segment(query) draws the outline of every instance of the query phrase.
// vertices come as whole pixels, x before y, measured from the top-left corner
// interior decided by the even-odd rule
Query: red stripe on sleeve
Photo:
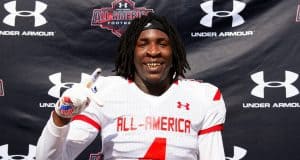
[[[219,88],[215,94],[214,98],[212,99],[215,101],[217,101],[221,99],[221,90],[220,92]]]
[[[72,121],[76,120],[80,120],[92,125],[94,127],[99,130],[101,129],[101,126],[96,122],[92,119],[84,115],[77,115],[73,117],[72,120]]]
[[[220,124],[215,126],[202,130],[201,129],[198,133],[198,135],[201,135],[213,132],[218,131],[222,131],[224,129],[224,125],[222,124]]]

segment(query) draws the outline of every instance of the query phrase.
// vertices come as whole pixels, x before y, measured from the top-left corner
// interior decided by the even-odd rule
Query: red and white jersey
[[[95,84],[92,90],[97,91],[94,96],[102,101],[104,105],[100,106],[93,102],[79,115],[75,116],[69,126],[61,127],[56,127],[51,119],[47,124],[39,141],[37,152],[37,158],[43,154],[50,154],[46,159],[70,159],[74,158],[87,146],[91,143],[99,132],[101,132],[102,138],[102,151],[104,155],[104,159],[145,159],[168,160],[179,160],[183,159],[188,160],[224,160],[225,158],[221,134],[226,112],[225,105],[221,94],[218,88],[210,84],[185,79],[174,82],[168,90],[160,96],[155,96],[147,94],[140,90],[134,83],[117,76],[110,77],[101,77]],[[48,144],[41,145],[44,143],[53,143],[48,147],[44,147]]]

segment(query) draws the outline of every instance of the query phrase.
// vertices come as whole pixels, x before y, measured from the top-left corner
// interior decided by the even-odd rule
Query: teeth
[[[155,67],[160,65],[160,63],[147,63],[147,66],[150,67]]]

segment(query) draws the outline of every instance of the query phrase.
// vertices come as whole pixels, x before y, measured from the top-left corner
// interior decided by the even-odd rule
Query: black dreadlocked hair
[[[146,16],[141,16],[140,18],[134,19],[128,27],[124,34],[121,36],[120,41],[118,48],[118,55],[115,64],[115,69],[116,75],[121,76],[128,79],[133,79],[135,72],[135,68],[133,60],[134,58],[134,52],[137,40],[140,34],[143,30],[145,25],[154,20],[160,22],[166,30],[166,34],[167,34],[170,40],[170,44],[172,49],[173,62],[172,67],[169,74],[174,81],[178,76],[185,77],[184,74],[187,69],[191,70],[186,58],[186,52],[183,44],[180,38],[178,33],[172,25],[167,21],[165,17],[150,13]]]

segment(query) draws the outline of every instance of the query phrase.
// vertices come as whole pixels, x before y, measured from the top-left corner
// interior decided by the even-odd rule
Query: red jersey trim
[[[222,124],[218,124],[220,125],[216,125],[212,127],[202,130],[201,129],[198,133],[198,135],[201,135],[213,132],[218,131],[222,131],[224,129],[224,125]]]
[[[127,80],[129,84],[133,83],[133,80],[131,79],[129,79]]]
[[[217,92],[216,92],[214,97],[213,100],[216,101],[220,100],[222,95],[220,90],[218,88]]]
[[[174,80],[173,84],[179,85],[177,84],[179,84],[179,80],[177,79],[175,80]]]
[[[72,121],[76,120],[80,120],[85,122],[91,125],[96,128],[96,129],[101,130],[101,126],[96,122],[92,119],[84,115],[77,115],[73,117],[72,120]]]

